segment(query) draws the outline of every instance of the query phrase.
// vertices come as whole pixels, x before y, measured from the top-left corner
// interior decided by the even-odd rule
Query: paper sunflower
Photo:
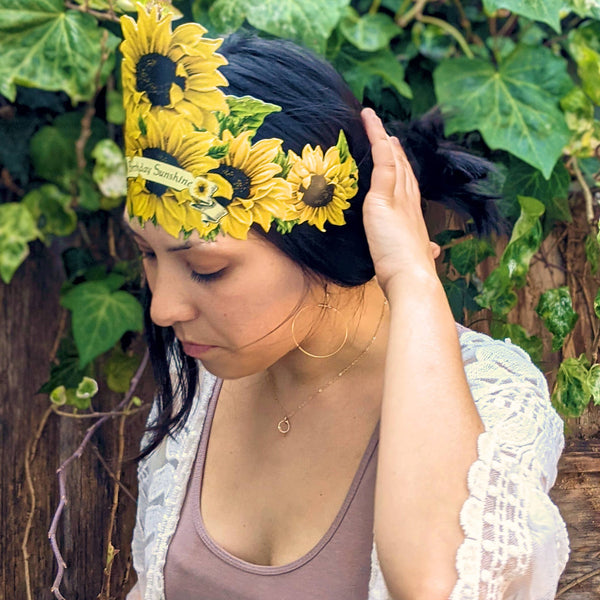
[[[222,142],[228,146],[227,155],[221,160],[221,164],[208,175],[209,178],[218,175],[227,181],[232,189],[232,194],[227,197],[214,196],[216,200],[226,207],[228,213],[219,223],[221,231],[239,239],[246,239],[248,230],[253,223],[259,223],[265,231],[269,230],[273,218],[286,219],[290,214],[289,202],[291,195],[291,185],[280,175],[282,167],[274,161],[281,150],[282,140],[274,138],[263,140],[251,145],[250,138],[253,132],[247,130],[235,137],[228,131],[223,131]]]
[[[338,146],[332,146],[324,155],[320,145],[313,149],[310,145],[306,145],[303,149],[301,158],[290,150],[288,154],[292,167],[287,177],[292,186],[292,203],[296,211],[300,223],[307,222],[323,232],[326,221],[335,225],[345,225],[345,220],[343,212],[351,206],[348,200],[357,193],[357,168],[353,159],[349,156],[342,162]]]
[[[208,236],[216,227],[216,223],[207,221],[203,213],[204,208],[219,208],[212,199],[214,195],[229,196],[233,193],[231,187],[223,178],[214,175],[208,180],[205,173],[219,166],[219,161],[208,156],[208,151],[215,142],[214,136],[208,132],[196,131],[191,123],[168,112],[158,112],[148,116],[144,123],[145,131],[132,138],[132,150],[128,157],[130,177],[132,169],[136,167],[136,157],[149,160],[140,162],[149,172],[140,169],[137,177],[130,179],[127,200],[128,215],[137,217],[143,222],[150,220],[159,225],[172,236],[178,237],[181,231],[187,232],[197,228],[201,236]]]
[[[149,12],[139,7],[137,24],[131,17],[125,16],[121,18],[124,40],[120,47],[123,55],[122,72],[125,110],[134,123],[138,116],[145,118],[152,109],[171,111],[189,120],[199,129],[217,132],[219,127],[214,111],[228,112],[224,93],[218,87],[227,85],[227,81],[217,68],[228,63],[226,59],[216,52],[223,40],[219,39],[214,40],[205,38],[206,29],[195,23],[184,24],[171,31],[172,15],[154,5]]]

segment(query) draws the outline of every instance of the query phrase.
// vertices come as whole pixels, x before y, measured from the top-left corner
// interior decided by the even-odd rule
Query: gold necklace
[[[283,418],[277,423],[277,429],[281,434],[285,435],[290,431],[291,427],[290,419],[306,405],[343,376],[365,356],[374,343],[380,328],[385,312],[385,308],[387,304],[387,299],[385,299],[382,308],[380,316],[374,333],[369,342],[362,352],[357,356],[345,367],[340,371],[331,379],[321,386],[303,402],[291,412],[286,412],[285,408],[281,403],[277,395],[274,379],[269,370],[267,374],[270,380],[275,400],[285,414]]]

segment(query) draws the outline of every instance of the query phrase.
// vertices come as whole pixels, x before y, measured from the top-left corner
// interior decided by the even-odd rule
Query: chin
[[[254,368],[244,367],[238,363],[232,365],[224,364],[224,361],[200,361],[203,367],[211,374],[221,379],[228,380],[232,380],[239,379],[253,375],[263,370],[263,368]]]

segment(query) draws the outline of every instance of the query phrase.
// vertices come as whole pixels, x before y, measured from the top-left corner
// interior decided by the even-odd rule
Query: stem
[[[394,16],[394,21],[400,24],[400,21],[402,16],[407,10],[411,2],[411,0],[403,0],[401,4],[396,12]]]
[[[593,206],[594,202],[592,193],[582,173],[578,164],[577,158],[574,155],[571,159],[570,164],[577,179],[582,189],[585,201],[587,221],[591,224],[594,222],[594,210]]]
[[[454,38],[460,46],[464,53],[469,58],[474,58],[474,54],[469,47],[467,42],[462,34],[453,26],[449,23],[441,19],[435,17],[419,15],[418,20],[421,22],[436,25]]]
[[[119,23],[119,19],[112,10],[108,13],[103,12],[94,10],[87,7],[87,5],[82,6],[67,0],[65,3],[65,7],[69,9],[89,14],[93,16],[99,20],[103,20],[108,21]]]
[[[51,407],[48,407],[44,413],[34,436],[27,445],[25,453],[25,475],[26,483],[30,499],[30,509],[28,513],[21,549],[24,561],[25,580],[26,588],[27,600],[33,600],[31,585],[29,566],[29,560],[30,556],[27,547],[36,507],[36,498],[35,489],[31,473],[31,466],[35,457],[37,447],[51,413]]]
[[[498,36],[503,37],[508,35],[512,31],[518,20],[518,15],[513,12],[506,21],[498,32]]]
[[[57,573],[50,591],[60,600],[66,600],[59,590],[67,566],[61,553],[56,538],[57,528],[65,506],[68,501],[66,490],[66,476],[65,471],[69,464],[82,455],[86,446],[97,429],[113,416],[113,414],[124,410],[131,400],[148,362],[149,354],[147,349],[140,365],[130,383],[130,387],[123,400],[116,406],[114,411],[102,417],[88,428],[81,443],[75,452],[64,461],[57,470],[60,499],[48,532],[48,537],[58,566]]]
[[[397,23],[400,27],[404,28],[414,19],[422,16],[422,11],[429,0],[416,0],[412,8],[410,9],[398,19]]]
[[[372,15],[377,13],[379,9],[381,4],[381,0],[373,0],[371,5],[368,11],[368,14]]]
[[[462,5],[461,0],[454,0],[454,3],[459,13],[460,19],[460,23],[463,28],[466,32],[470,40],[472,33],[472,27],[471,23],[466,14]]]

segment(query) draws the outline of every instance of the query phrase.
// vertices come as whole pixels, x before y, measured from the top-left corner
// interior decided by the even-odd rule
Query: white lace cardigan
[[[559,577],[567,561],[569,549],[565,525],[556,507],[547,495],[556,478],[557,462],[563,447],[563,423],[549,403],[547,384],[542,374],[531,362],[527,354],[509,341],[498,341],[458,326],[465,371],[473,397],[486,429],[478,438],[478,458],[470,468],[468,475],[469,496],[461,510],[460,521],[466,536],[456,555],[457,582],[449,600],[550,600],[554,598]],[[185,426],[175,437],[166,439],[138,468],[139,492],[137,516],[132,547],[134,565],[139,580],[126,600],[164,600],[164,567],[169,543],[175,531],[200,437],[208,403],[216,378],[205,371],[201,378],[200,391]],[[375,546],[373,546],[368,600],[391,600],[380,569]]]

